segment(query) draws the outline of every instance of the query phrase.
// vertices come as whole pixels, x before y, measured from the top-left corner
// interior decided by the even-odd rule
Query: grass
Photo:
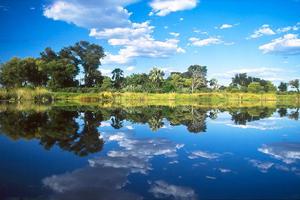
[[[274,104],[281,105],[299,105],[299,96],[295,93],[284,94],[268,93],[257,94],[253,93],[246,93],[214,92],[190,94],[184,93],[140,93],[126,92],[122,93],[116,92],[86,93],[55,92],[52,92],[44,88],[37,88],[33,89],[27,88],[22,88],[18,89],[14,89],[8,90],[0,89],[0,100],[5,101],[17,102],[32,101],[40,103],[55,102],[66,102],[68,101],[80,103],[92,103],[106,105],[112,104],[125,105],[129,106],[132,105],[195,105],[203,104],[210,105],[245,105],[249,104],[256,105]]]

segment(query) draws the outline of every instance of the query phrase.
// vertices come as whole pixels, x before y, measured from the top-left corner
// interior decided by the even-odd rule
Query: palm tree
[[[157,68],[154,68],[150,71],[149,78],[152,82],[156,84],[156,86],[160,86],[164,79],[163,80],[164,75],[165,75],[163,71]]]

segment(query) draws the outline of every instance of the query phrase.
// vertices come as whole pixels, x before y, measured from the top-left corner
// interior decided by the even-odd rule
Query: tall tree
[[[52,88],[56,88],[73,87],[78,85],[78,81],[75,79],[79,72],[79,66],[78,68],[79,61],[69,48],[63,48],[58,54],[51,49],[50,48],[46,48],[41,54],[41,61],[39,64],[40,66],[47,75],[48,76],[48,80],[47,85]]]
[[[219,85],[218,84],[218,80],[214,78],[209,81],[209,86],[213,88],[214,90],[217,89],[218,89]]]
[[[289,84],[292,88],[296,89],[298,93],[300,92],[299,89],[299,79],[296,79],[291,81],[290,80]]]
[[[188,70],[187,75],[192,78],[191,89],[193,94],[195,90],[201,87],[206,87],[207,85],[207,78],[206,80],[207,72],[207,68],[206,66],[194,65],[193,65],[188,68]]]
[[[103,48],[100,46],[95,44],[91,44],[85,41],[81,41],[70,47],[70,50],[72,50],[75,56],[79,58],[79,62],[83,67],[85,75],[84,74],[85,86],[90,87],[97,86],[95,85],[101,86],[103,79],[103,77],[101,73],[98,69],[98,68],[101,64],[100,59],[104,58],[105,56]]]
[[[282,92],[286,92],[288,88],[288,84],[283,82],[282,81],[278,87],[279,91]]]
[[[2,86],[10,88],[13,87],[19,87],[23,86],[24,78],[21,65],[21,59],[15,57],[13,58],[7,62],[1,65],[0,74],[0,82]]]
[[[164,73],[162,70],[157,68],[153,68],[150,72],[149,74],[149,78],[151,81],[152,82],[158,87],[161,86],[162,83],[164,79],[163,78],[165,74]]]
[[[123,70],[119,69],[121,68],[117,68],[112,71],[112,76],[113,84],[115,88],[120,89],[124,80],[124,74]]]

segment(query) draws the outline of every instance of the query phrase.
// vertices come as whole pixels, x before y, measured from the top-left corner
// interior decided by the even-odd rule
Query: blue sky
[[[189,65],[196,64],[208,66],[209,78],[216,78],[226,85],[235,73],[242,72],[277,82],[300,78],[300,11],[300,0],[199,0],[95,0],[30,0],[22,1],[0,0],[0,61],[4,62],[14,56],[22,57],[37,56],[46,47],[51,47],[57,50],[81,40],[86,40],[104,46],[107,55],[100,69],[106,75],[114,68],[119,67],[123,69],[125,74],[147,72],[154,66],[161,68],[168,74],[172,71],[185,71]]]

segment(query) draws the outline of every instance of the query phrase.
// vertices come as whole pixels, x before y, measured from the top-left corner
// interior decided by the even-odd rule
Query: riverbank
[[[221,91],[219,92],[193,93],[195,94],[179,93],[135,93],[125,92],[126,93],[117,92],[81,93],[57,92],[52,92],[43,88],[30,89],[22,88],[23,89],[4,90],[0,90],[0,101],[19,102],[31,101],[41,103],[66,102],[73,102],[81,104],[88,103],[107,105],[112,104],[129,106],[144,105],[165,105],[169,106],[176,105],[197,105],[201,104],[206,105],[266,105],[270,104],[274,105],[288,105],[299,106],[299,94],[295,93],[287,93],[283,94],[275,93],[263,93],[259,94],[251,93],[233,93]]]

